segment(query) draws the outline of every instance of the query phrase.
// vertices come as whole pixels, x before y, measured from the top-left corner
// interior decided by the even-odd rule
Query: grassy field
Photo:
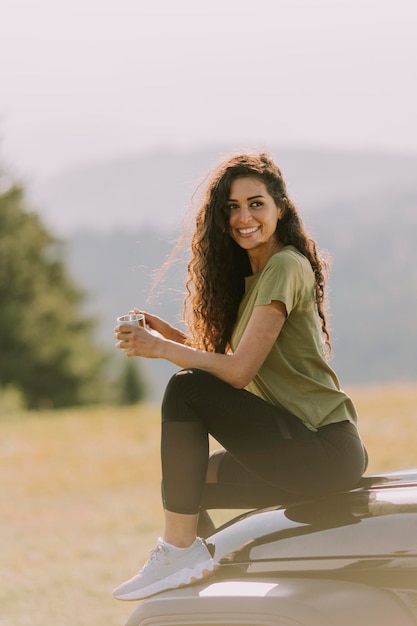
[[[162,525],[159,491],[159,412],[156,406],[125,408],[100,408],[30,414],[18,413],[0,419],[0,469],[2,480],[0,495],[1,538],[0,581],[0,626],[122,626],[136,604],[116,602],[111,595],[113,587],[136,571],[154,544]],[[417,466],[417,385],[350,390],[361,415],[360,428],[370,455],[369,472]]]

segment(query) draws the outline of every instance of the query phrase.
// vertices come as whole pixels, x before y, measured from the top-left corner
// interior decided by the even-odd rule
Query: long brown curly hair
[[[196,215],[196,226],[191,242],[191,259],[187,265],[188,275],[186,282],[187,293],[184,303],[184,315],[190,335],[189,345],[209,351],[224,353],[229,350],[232,331],[245,287],[245,277],[252,273],[248,255],[229,235],[229,218],[228,201],[232,183],[236,178],[249,177],[256,178],[263,182],[269,194],[283,211],[275,232],[278,241],[285,245],[293,245],[308,259],[314,272],[316,284],[315,290],[317,307],[325,342],[330,354],[331,348],[324,307],[326,262],[318,256],[314,240],[309,237],[295,206],[288,197],[281,171],[268,154],[263,152],[258,154],[243,154],[234,156],[222,163],[214,170],[204,195],[202,204]]]

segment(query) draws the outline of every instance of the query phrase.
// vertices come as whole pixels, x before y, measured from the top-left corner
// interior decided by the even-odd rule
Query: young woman
[[[187,336],[158,317],[145,312],[148,329],[120,325],[115,330],[119,348],[128,349],[127,355],[165,359],[182,368],[168,383],[162,406],[161,448],[165,525],[163,536],[140,572],[113,591],[118,600],[136,600],[204,578],[217,567],[198,531],[208,520],[205,508],[249,508],[350,489],[357,483],[366,467],[366,453],[357,430],[357,413],[351,400],[340,388],[338,379],[325,358],[330,346],[324,306],[324,264],[287,193],[281,172],[268,154],[234,156],[214,170],[196,220],[189,261],[185,309],[189,332]],[[209,433],[224,447],[208,458]]]

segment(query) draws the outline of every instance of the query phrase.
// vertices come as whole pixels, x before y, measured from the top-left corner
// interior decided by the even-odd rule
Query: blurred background
[[[52,238],[64,243],[54,257],[60,259],[73,286],[85,294],[72,306],[72,317],[90,316],[85,332],[105,351],[111,372],[126,366],[112,353],[114,318],[136,305],[177,321],[181,319],[184,269],[183,259],[167,275],[157,298],[148,301],[153,272],[164,262],[191,202],[193,192],[213,166],[232,151],[267,149],[282,168],[289,190],[317,243],[332,259],[330,296],[335,368],[345,383],[414,382],[417,374],[417,265],[414,252],[417,223],[417,84],[414,79],[417,56],[417,40],[414,34],[417,6],[414,0],[273,0],[212,0],[208,2],[155,0],[152,4],[136,0],[1,0],[0,69],[0,167],[4,194],[14,185],[22,190],[21,209],[35,214]],[[159,363],[140,363],[151,398],[158,399],[171,367]],[[98,372],[100,360],[98,353],[86,376]],[[2,384],[10,384],[16,373],[3,373]],[[51,259],[50,242],[38,254]],[[39,295],[34,294],[29,307],[38,307]],[[3,237],[13,227],[2,223]],[[77,397],[94,398],[92,390]],[[14,294],[9,283],[5,300]],[[8,319],[17,320],[15,308]]]
[[[417,107],[417,3],[413,0],[151,0],[0,0],[0,445],[2,557],[0,561],[0,626],[39,626],[49,622],[74,626],[121,625],[133,608],[112,600],[111,589],[138,570],[162,525],[159,491],[159,401],[173,366],[129,358],[114,349],[115,318],[135,306],[152,311],[180,325],[186,256],[181,254],[153,289],[154,279],[181,231],[183,219],[197,205],[193,194],[211,168],[231,152],[265,149],[276,159],[309,231],[331,260],[329,295],[334,368],[359,408],[361,432],[370,453],[370,473],[416,465],[417,345],[417,125],[414,118]]]
[[[1,0],[0,73],[0,163],[3,193],[17,185],[23,192],[21,208],[37,215],[50,236],[65,243],[58,255],[74,285],[85,294],[72,308],[94,317],[88,333],[105,350],[112,349],[114,318],[134,306],[148,308],[175,321],[181,318],[183,291],[183,264],[176,265],[156,300],[148,302],[153,272],[162,264],[179,229],[195,188],[218,161],[233,151],[269,149],[283,170],[289,189],[320,248],[327,250],[332,260],[331,305],[335,367],[346,383],[415,380],[417,373],[417,323],[417,266],[413,252],[417,223],[417,127],[415,123],[417,40],[414,34],[417,12],[414,0],[266,0],[212,0],[208,2],[156,0],[152,2],[104,0]],[[170,366],[144,363],[151,397],[158,398]],[[12,382],[12,374],[3,376],[3,384]],[[3,236],[12,227],[3,224]],[[47,245],[41,254],[52,255]]]

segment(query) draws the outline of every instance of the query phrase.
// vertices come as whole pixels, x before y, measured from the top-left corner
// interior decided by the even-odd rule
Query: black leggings
[[[201,509],[220,508],[251,508],[287,503],[303,497],[348,490],[358,482],[366,467],[366,452],[355,426],[347,421],[320,427],[317,432],[309,430],[298,418],[243,389],[237,389],[208,373],[197,369],[186,369],[178,372],[169,381],[162,404],[162,433],[161,448],[163,497],[165,510],[186,514],[197,514]],[[212,435],[224,448],[208,456],[208,434]]]

